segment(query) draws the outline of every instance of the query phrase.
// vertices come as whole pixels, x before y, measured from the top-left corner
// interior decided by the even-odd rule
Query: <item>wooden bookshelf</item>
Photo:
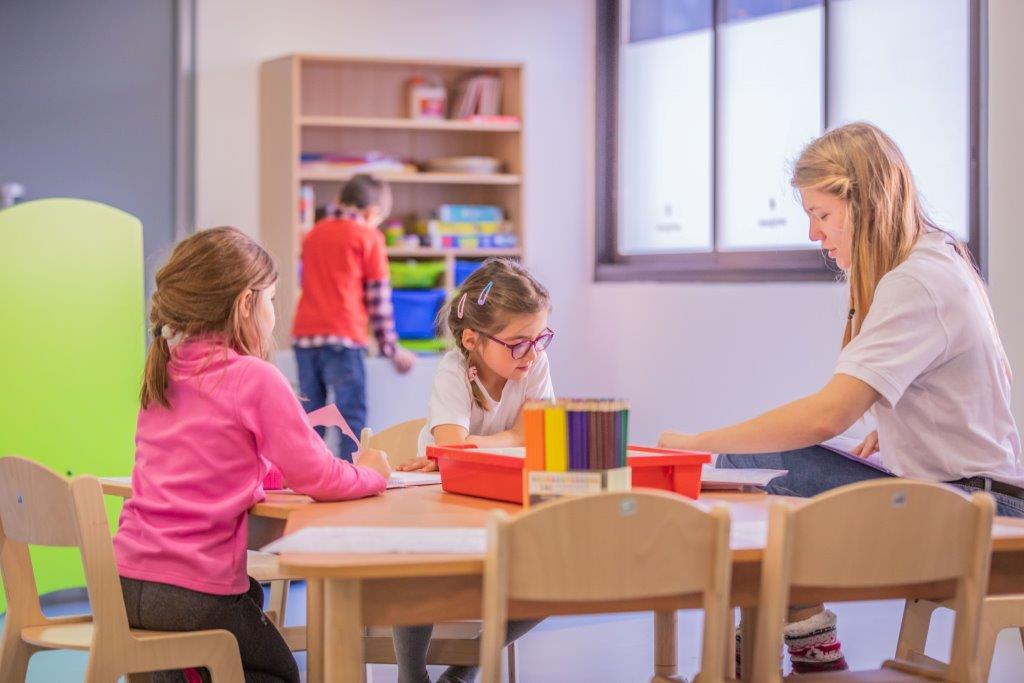
[[[280,275],[277,292],[278,346],[286,346],[299,293],[298,266],[303,229],[298,211],[301,185],[312,185],[317,206],[336,200],[341,186],[354,172],[344,168],[305,167],[299,163],[301,153],[362,153],[377,151],[422,163],[434,157],[490,155],[503,161],[503,172],[486,174],[419,172],[379,172],[374,175],[393,184],[393,215],[409,227],[418,219],[427,219],[440,204],[492,204],[501,206],[519,241],[515,249],[442,249],[389,247],[389,258],[442,260],[448,265],[441,284],[452,289],[456,259],[480,259],[494,255],[521,257],[524,245],[523,200],[523,66],[517,63],[482,61],[413,60],[296,53],[261,64],[260,113],[261,238],[276,259]],[[518,121],[425,120],[407,117],[407,81],[414,76],[424,76],[444,83],[453,102],[458,82],[477,73],[495,73],[502,78],[502,114],[518,117]]]

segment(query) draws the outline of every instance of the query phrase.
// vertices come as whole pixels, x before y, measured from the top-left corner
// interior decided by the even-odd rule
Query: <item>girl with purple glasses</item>
[[[470,275],[439,314],[438,323],[454,347],[442,358],[435,376],[424,429],[419,436],[419,456],[397,467],[403,471],[434,471],[437,464],[423,457],[427,444],[473,443],[480,446],[511,447],[525,444],[521,409],[527,401],[554,398],[546,350],[555,334],[548,326],[550,300],[547,290],[516,261],[491,258]],[[427,683],[426,657],[433,626],[395,627],[394,640],[400,683]],[[468,683],[476,679],[477,667],[450,667],[438,681],[448,683]],[[538,622],[509,622],[508,641],[516,640]]]

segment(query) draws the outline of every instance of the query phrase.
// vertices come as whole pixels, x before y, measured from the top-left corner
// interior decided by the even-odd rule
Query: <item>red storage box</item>
[[[702,465],[711,462],[710,453],[682,451],[634,446],[628,446],[627,461],[632,470],[632,488],[652,488],[671,491],[695,499],[700,495]]]
[[[426,450],[427,457],[437,462],[442,482],[442,489],[448,492],[522,504],[524,492],[525,449],[517,448],[481,450],[471,444],[443,446],[429,445]]]

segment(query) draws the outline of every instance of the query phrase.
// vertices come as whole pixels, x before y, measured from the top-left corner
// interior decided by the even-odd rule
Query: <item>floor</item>
[[[518,643],[520,680],[531,683],[609,682],[620,683],[649,680],[653,655],[653,625],[651,617],[645,614],[622,614],[618,615],[548,619]],[[845,653],[853,668],[873,668],[892,655],[898,631],[901,609],[901,602],[886,601],[830,605],[838,615]],[[31,659],[27,682],[48,683],[81,680],[85,662],[84,652],[39,653]],[[1019,683],[1024,680],[1024,649],[1017,631],[1007,630],[1000,635],[989,683]],[[679,614],[679,651],[680,673],[689,678],[696,671],[699,661],[700,612],[686,611]],[[950,613],[939,613],[927,653],[940,659],[948,651],[952,622]],[[304,619],[304,586],[298,584],[293,587],[287,618],[288,623],[301,623]],[[371,683],[391,683],[397,680],[394,666],[374,665],[371,669]],[[79,603],[45,609],[48,614],[71,614],[86,611],[87,605]],[[298,653],[300,669],[305,667],[305,655]],[[435,679],[443,669],[431,669]]]

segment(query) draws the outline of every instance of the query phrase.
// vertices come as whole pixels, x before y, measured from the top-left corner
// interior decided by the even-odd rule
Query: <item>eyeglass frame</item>
[[[509,350],[513,360],[520,360],[526,356],[531,348],[535,349],[538,353],[542,352],[548,348],[555,335],[554,329],[546,328],[538,335],[532,339],[525,340],[511,344],[488,334],[480,330],[476,330],[477,333],[503,346]],[[514,350],[516,347],[525,345],[525,350],[517,357]],[[543,337],[548,337],[547,343],[541,348],[537,348],[538,343]]]

